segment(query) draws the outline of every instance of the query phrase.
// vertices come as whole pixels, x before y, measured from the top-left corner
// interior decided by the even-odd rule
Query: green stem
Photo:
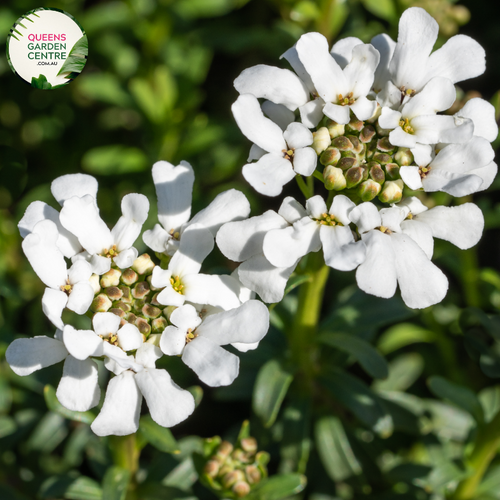
[[[293,359],[305,376],[306,380],[310,380],[314,376],[315,360],[315,351],[313,338],[316,332],[322,306],[324,290],[330,269],[324,263],[322,252],[316,252],[308,256],[308,260],[306,268],[306,272],[311,275],[311,280],[301,285],[299,292],[298,306],[289,340]]]
[[[319,180],[324,184],[324,177],[322,173],[320,171],[316,170],[313,172],[313,176]]]
[[[140,448],[137,443],[136,434],[131,434],[126,436],[110,436],[110,448],[114,464],[129,471],[130,473],[130,480],[126,498],[126,500],[136,500],[135,490],[136,484],[135,478],[139,465]]]
[[[497,453],[500,443],[500,411],[487,425],[479,429],[474,446],[473,450],[467,462],[469,467],[474,471],[472,475],[461,481],[453,494],[449,500],[469,500],[475,498],[477,489],[489,465]]]
[[[295,178],[297,183],[299,187],[306,199],[309,199],[311,196],[309,189],[302,177],[301,175],[297,174]]]

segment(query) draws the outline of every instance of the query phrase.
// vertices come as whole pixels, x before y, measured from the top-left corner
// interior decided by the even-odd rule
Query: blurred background
[[[253,216],[279,206],[280,200],[261,198],[244,181],[240,173],[250,146],[233,121],[229,108],[238,95],[231,84],[243,69],[256,64],[287,65],[278,58],[306,31],[321,31],[331,42],[353,35],[367,42],[376,34],[386,32],[396,39],[399,15],[410,6],[424,7],[440,24],[439,45],[458,32],[472,36],[487,50],[487,71],[483,76],[460,84],[459,102],[480,95],[500,109],[499,31],[488,0],[170,0],[61,1],[3,0],[0,7],[0,272],[0,499],[101,498],[98,486],[110,461],[105,445],[91,433],[87,424],[69,420],[47,408],[43,390],[45,384],[58,385],[62,364],[23,378],[13,375],[5,361],[4,352],[11,341],[22,336],[53,335],[53,328],[42,314],[40,301],[44,286],[31,269],[21,250],[17,224],[30,202],[40,199],[56,207],[50,192],[50,182],[59,175],[82,172],[96,176],[99,182],[98,202],[102,216],[111,227],[120,216],[120,198],[131,191],[145,194],[152,201],[146,229],[156,222],[156,200],[150,170],[155,160],[190,161],[196,173],[192,214],[203,208],[221,191],[237,187],[250,199]],[[434,262],[449,276],[450,290],[444,303],[419,313],[406,309],[398,298],[382,302],[353,290],[354,273],[331,273],[323,327],[356,332],[379,348],[393,369],[401,369],[405,379],[378,388],[354,362],[331,348],[325,348],[325,358],[345,368],[375,390],[394,390],[427,400],[433,397],[426,383],[430,375],[440,375],[469,388],[497,406],[500,395],[495,379],[500,376],[499,324],[495,319],[500,309],[500,181],[496,181],[487,193],[475,194],[474,201],[483,209],[487,229],[478,247],[464,252],[440,241],[436,245]],[[250,418],[261,448],[271,452],[270,472],[294,470],[279,444],[285,434],[283,419],[266,429],[252,413],[251,400],[255,377],[263,364],[283,351],[287,316],[293,309],[293,294],[273,312],[273,328],[259,350],[241,355],[241,374],[233,386],[221,389],[204,388],[203,400],[194,415],[172,431],[183,445],[181,455],[174,458],[147,446],[141,459],[144,480],[164,484],[163,495],[141,498],[215,498],[196,483],[194,472],[172,474],[202,438],[216,435],[235,436],[242,420]],[[89,39],[89,60],[82,74],[66,87],[53,90],[36,90],[12,73],[5,55],[5,40],[17,17],[36,7],[56,7],[76,17]],[[444,460],[450,464],[462,453],[472,427],[469,415],[448,410],[450,414],[425,413],[429,426],[426,431],[401,426],[390,439],[382,439],[348,413],[339,412],[356,441],[370,448],[375,471],[393,471],[404,457],[433,470]],[[419,469],[408,476],[344,475],[339,479],[313,447],[309,468],[310,486],[303,498],[386,498],[411,493],[411,499],[443,495],[450,482],[460,480],[460,468],[448,468],[433,482]],[[177,359],[162,361],[180,386],[187,387],[197,382]],[[215,252],[206,263],[205,272],[228,272],[232,265]],[[87,489],[70,492],[67,487],[77,477],[85,477]],[[446,194],[425,197],[428,205],[452,202]],[[311,423],[330,410],[319,403]],[[298,190],[290,184],[283,194],[301,197]],[[410,484],[410,489],[398,493],[398,484]],[[442,455],[431,452],[439,442]],[[413,479],[426,477],[417,488]],[[147,248],[138,240],[140,253]]]

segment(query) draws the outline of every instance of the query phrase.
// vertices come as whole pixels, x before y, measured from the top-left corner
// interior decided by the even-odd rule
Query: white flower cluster
[[[498,133],[493,106],[479,98],[471,99],[454,115],[438,113],[448,110],[456,101],[455,83],[480,75],[485,71],[485,52],[479,44],[467,36],[457,35],[432,53],[439,29],[435,20],[421,8],[409,8],[401,16],[397,43],[386,35],[377,35],[368,45],[353,37],[338,41],[329,51],[327,39],[319,33],[306,33],[283,56],[295,71],[262,65],[244,70],[233,84],[240,95],[232,107],[237,124],[245,136],[253,142],[243,175],[256,191],[267,196],[277,196],[294,176],[305,186],[301,176],[320,178],[329,192],[328,202],[311,192],[304,207],[291,197],[285,198],[278,212],[270,211],[243,221],[230,222],[222,227],[217,236],[217,244],[227,257],[242,264],[236,269],[239,280],[267,302],[280,302],[288,279],[303,255],[323,249],[326,265],[341,271],[356,270],[357,285],[367,293],[386,298],[393,296],[398,283],[405,303],[412,308],[423,308],[442,301],[448,288],[447,278],[431,261],[434,237],[448,240],[463,250],[475,245],[481,236],[484,224],[482,213],[475,204],[465,203],[450,207],[427,207],[410,191],[445,192],[453,196],[462,197],[488,188],[498,171],[491,145]],[[324,172],[317,171],[318,160]]]
[[[230,385],[239,373],[239,358],[221,346],[230,344],[242,352],[256,348],[269,328],[269,311],[262,302],[251,299],[251,293],[235,277],[200,274],[202,262],[214,247],[214,237],[222,224],[247,217],[251,208],[243,193],[233,190],[222,193],[206,208],[190,220],[193,170],[186,162],[176,167],[166,162],[157,162],[153,168],[153,176],[157,192],[160,225],[144,233],[144,241],[162,257],[162,267],[155,265],[147,254],[139,256],[134,244],[148,215],[149,203],[145,195],[127,194],[122,201],[122,216],[111,231],[101,218],[96,200],[98,182],[90,175],[76,174],[60,177],[52,183],[52,194],[63,207],[60,212],[41,202],[31,203],[19,225],[23,240],[22,247],[34,270],[47,287],[42,300],[43,311],[57,329],[54,338],[43,336],[15,340],[7,349],[6,358],[16,375],[28,375],[39,369],[64,360],[63,373],[56,394],[62,405],[73,411],[85,411],[99,404],[100,396],[96,359],[103,359],[105,368],[114,375],[109,382],[102,409],[90,427],[98,435],[126,435],[137,431],[143,395],[153,419],[162,426],[170,427],[184,420],[193,412],[195,405],[193,395],[175,384],[166,370],[156,368],[155,363],[162,355],[179,356],[208,386]],[[92,317],[92,328],[80,331],[62,321],[62,313],[65,308]]]

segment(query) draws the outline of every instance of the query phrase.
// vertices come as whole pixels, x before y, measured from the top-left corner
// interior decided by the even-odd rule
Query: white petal
[[[325,104],[321,98],[317,98],[310,101],[299,108],[301,120],[304,125],[309,128],[313,128],[317,126],[323,117],[323,108]]]
[[[42,298],[42,309],[44,313],[54,326],[62,330],[64,327],[61,317],[64,309],[68,301],[68,296],[60,290],[55,290],[47,287]]]
[[[344,75],[348,82],[349,91],[353,93],[353,97],[359,101],[359,98],[366,96],[370,92],[374,79],[374,74],[380,59],[380,55],[376,49],[370,44],[359,44],[352,48],[352,58],[344,70]],[[358,119],[363,120],[372,117],[374,109],[374,107],[372,113],[364,118],[358,115],[357,111],[353,109]]]
[[[186,344],[186,330],[182,330],[174,326],[167,326],[163,332],[160,339],[160,347],[163,353],[169,356],[181,355]]]
[[[389,298],[393,296],[396,290],[397,284],[397,279],[395,263],[395,254],[390,240],[390,236],[384,234],[377,230],[374,230],[367,233],[363,234],[362,239],[367,248],[367,253],[364,262],[357,268],[356,275],[356,280],[360,289],[369,294],[384,298]]]
[[[247,160],[248,162],[252,162],[253,160],[257,160],[259,159],[266,154],[268,153],[256,144],[252,144],[249,153]]]
[[[391,144],[402,147],[412,148],[416,146],[418,138],[414,135],[409,134],[403,131],[401,127],[398,127],[390,132],[389,137]]]
[[[381,221],[382,225],[394,232],[401,232],[400,223],[406,218],[407,214],[407,210],[402,207],[396,205],[389,208],[384,208],[380,210]]]
[[[154,345],[149,343],[143,343],[139,349],[137,349],[135,356],[136,361],[145,368],[155,368],[155,362],[163,356],[161,349]]]
[[[482,137],[486,139],[490,142],[492,142],[498,137],[498,126],[496,122],[495,109],[493,105],[483,99],[477,98],[473,98],[466,102],[463,108],[454,115],[457,116],[471,119],[474,123],[474,135]]]
[[[358,45],[363,44],[363,43],[359,38],[353,37],[347,37],[340,40],[333,45],[330,51],[330,53],[335,60],[341,68],[345,68],[345,67],[351,60],[353,56],[353,48]]]
[[[249,344],[245,343],[232,343],[231,345],[239,351],[242,352],[248,352],[248,351],[257,349],[259,345],[259,342]]]
[[[121,203],[122,215],[113,228],[112,235],[117,248],[120,252],[129,248],[133,245],[140,233],[144,222],[146,221],[149,209],[149,200],[142,194],[133,193],[124,196]]]
[[[328,211],[331,215],[334,215],[337,220],[346,226],[350,224],[351,220],[349,216],[351,211],[356,207],[355,203],[350,200],[350,199],[343,195],[338,195],[334,197],[334,198],[330,208]]]
[[[472,120],[465,120],[462,124],[457,126],[455,118],[451,116],[439,115],[435,116],[428,115],[415,117],[411,122],[412,126],[415,130],[415,136],[417,141],[424,144],[433,144],[441,142],[446,143],[462,143],[467,141],[472,137],[474,128]]]
[[[68,271],[68,277],[69,283],[74,285],[79,282],[85,282],[89,280],[92,274],[91,265],[86,261],[82,259],[75,261]]]
[[[31,234],[28,234],[22,242],[22,247],[25,254],[34,270],[45,285],[52,288],[59,289],[59,287],[66,284],[67,274],[67,269],[63,254],[61,253],[56,244],[59,236],[56,225],[51,220],[42,220],[36,224]]]
[[[170,284],[159,293],[157,297],[157,301],[161,304],[167,306],[176,306],[178,307],[183,305],[186,299],[185,297],[173,289]]]
[[[59,362],[65,359],[68,353],[62,342],[55,339],[44,336],[37,336],[32,338],[23,338],[14,340],[7,349],[5,354],[6,359],[14,373],[21,376],[26,376],[42,368],[50,366]]]
[[[314,94],[316,91],[313,83],[310,77],[299,58],[295,45],[280,56],[280,59],[285,58],[297,74],[301,80],[310,94]]]
[[[288,146],[295,149],[302,148],[309,146],[313,143],[313,136],[310,130],[302,124],[295,122],[289,124],[284,133],[283,136]]]
[[[351,220],[357,227],[359,232],[363,233],[375,228],[381,225],[381,220],[380,215],[375,205],[369,202],[365,202],[360,204],[351,211],[349,215]]]
[[[165,161],[159,161],[154,164],[152,170],[152,174],[158,201],[158,219],[167,232],[171,230],[177,231],[183,224],[189,220],[191,211],[192,191],[194,180],[194,173],[191,165],[187,162],[183,161],[176,167]]]
[[[143,342],[142,336],[138,329],[135,325],[131,324],[126,324],[117,331],[118,340],[118,346],[125,351],[136,350],[142,346]]]
[[[318,157],[316,153],[313,148],[309,147],[298,149],[295,150],[293,161],[293,168],[296,173],[301,175],[308,176],[312,175],[316,168],[317,164]]]
[[[277,104],[282,104],[293,111],[308,100],[309,94],[305,86],[299,78],[292,72],[288,70],[265,65],[258,65],[246,69],[238,76],[234,82],[234,86],[240,94],[251,94],[258,98],[265,98]]]
[[[327,207],[325,201],[321,195],[316,195],[306,200],[306,209],[309,216],[315,219],[320,219],[323,214],[327,212]]]
[[[320,226],[320,237],[323,248],[325,263],[332,268],[342,271],[349,271],[354,269],[365,260],[366,252],[366,248],[363,241],[355,242],[350,227],[345,227]]]
[[[238,286],[233,277],[226,275],[212,275],[199,274],[186,276],[183,281],[185,285],[184,294],[185,300],[201,305],[206,304],[221,307],[226,310],[231,309],[240,305],[238,297]]]
[[[295,116],[293,112],[285,106],[281,104],[277,104],[271,101],[264,101],[261,107],[265,115],[269,118],[274,122],[279,125],[282,130],[285,130],[288,126],[291,123],[295,120]]]
[[[451,38],[440,48],[431,55],[427,63],[425,78],[428,80],[435,76],[440,76],[445,77],[455,83],[479,76],[485,72],[485,51],[478,42],[465,35],[456,35]]]
[[[73,196],[82,197],[86,195],[89,195],[96,199],[98,185],[97,181],[93,176],[77,173],[79,174],[70,174],[59,177],[54,180],[51,185],[51,192],[60,205],[63,205],[64,201],[73,197]]]
[[[202,321],[196,309],[191,305],[185,305],[178,308],[173,311],[170,317],[170,322],[178,327],[185,332],[189,329],[195,330],[201,323]]]
[[[266,306],[262,302],[255,300],[250,300],[237,308],[217,314],[206,317],[196,331],[197,334],[211,340],[218,345],[226,345],[235,342],[253,343],[261,340],[267,332],[269,327],[269,312]]]
[[[480,190],[483,183],[482,179],[478,176],[471,174],[468,175],[459,173],[457,174],[452,172],[441,170],[433,170],[422,181],[424,191],[428,192],[443,191],[453,196],[458,197],[467,196]]]
[[[400,173],[401,177],[404,182],[410,189],[415,190],[422,188],[422,180],[419,173],[419,167],[415,166],[402,166],[400,169]]]
[[[285,159],[281,156],[276,154],[265,154],[258,162],[245,165],[242,171],[244,177],[255,190],[261,194],[268,196],[278,196],[282,191],[283,186],[295,177],[295,173],[293,169],[290,161]]]
[[[110,270],[111,266],[111,259],[100,255],[94,254],[90,257],[90,262],[93,274],[101,275],[106,273]]]
[[[490,162],[489,164],[483,167],[476,169],[472,170],[471,173],[478,176],[482,179],[482,183],[480,187],[479,192],[489,188],[493,182],[496,176],[498,171],[498,167],[495,162]]]
[[[212,387],[226,386],[231,384],[237,376],[239,371],[239,358],[233,354],[227,351],[209,339],[202,336],[196,338],[185,347],[182,357],[183,362],[193,370],[198,376],[201,381]]]
[[[187,391],[182,389],[174,383],[166,370],[154,369],[146,369],[136,375],[136,381],[146,401],[152,418],[155,422],[164,427],[171,427],[185,420],[194,411],[195,405],[193,396]]]
[[[414,157],[414,161],[417,165],[422,166],[426,166],[432,161],[433,157],[433,150],[431,146],[422,144],[417,144],[410,149]]]
[[[101,313],[96,313],[93,317],[92,321],[94,330],[96,334],[102,336],[107,337],[111,334],[115,334],[118,330],[120,325],[120,317],[112,313],[108,312],[103,312]]]
[[[350,106],[350,108],[359,120],[366,120],[372,117],[376,111],[377,105],[377,101],[367,99],[365,96],[362,96],[357,98],[356,102]]]
[[[262,215],[241,221],[228,223],[222,226],[218,232],[216,238],[217,244],[222,253],[228,258],[237,262],[245,261],[251,257],[262,252],[263,241],[265,236],[269,230],[273,229],[286,227],[287,223],[282,217],[270,209]]]
[[[394,129],[398,127],[402,115],[399,111],[391,109],[388,107],[383,107],[379,119],[379,125],[383,128],[389,130]]]
[[[412,308],[424,308],[440,302],[446,294],[448,287],[448,281],[446,277],[427,257],[424,252],[410,237],[403,234],[393,234],[390,236],[396,258],[395,261],[398,281],[400,288],[402,297],[406,305]]]
[[[408,209],[408,213],[415,215],[413,216],[418,215],[428,210],[428,208],[416,197],[408,197],[396,205],[397,207],[406,208]]]
[[[66,200],[60,214],[60,219],[63,226],[77,236],[80,243],[90,254],[99,254],[105,249],[109,249],[113,244],[113,238],[109,229],[101,218],[94,197],[87,195],[81,198],[75,197]]]
[[[113,263],[121,269],[125,269],[132,266],[134,262],[138,256],[138,250],[134,247],[130,247],[132,248],[127,248],[123,250],[117,255],[113,257]]]
[[[142,371],[144,367],[141,365],[135,362],[134,356],[126,354],[120,347],[111,344],[107,342],[102,342],[102,351],[101,355],[105,355],[105,365],[107,369],[118,375],[124,372],[124,370],[132,370],[136,372]]]
[[[90,330],[77,330],[70,325],[65,325],[63,332],[63,341],[66,348],[72,356],[79,360],[84,360],[91,356],[101,356],[103,351],[103,341],[97,334]]]
[[[345,124],[349,123],[350,119],[350,110],[349,106],[343,106],[331,103],[332,102],[327,102],[323,109],[323,113],[329,118],[340,124]]]
[[[94,298],[94,290],[91,284],[87,281],[88,282],[80,282],[74,285],[73,286],[70,294],[67,301],[66,307],[80,315],[85,314],[88,310]]]
[[[120,375],[111,379],[108,385],[103,406],[99,414],[90,427],[97,436],[105,436],[113,434],[121,436],[135,433],[138,429],[142,396],[136,383],[134,373],[127,371]]]
[[[274,266],[267,260],[263,254],[259,254],[252,257],[240,265],[237,270],[240,281],[246,286],[257,293],[265,303],[273,303],[280,302],[284,295],[284,291],[289,278],[295,269],[297,262],[292,266],[285,268],[279,268]]]
[[[392,59],[396,44],[387,34],[380,34],[371,39],[371,43],[378,51],[380,55],[380,61],[376,69],[373,87],[375,90],[380,92],[384,87],[384,83],[390,80],[389,69],[390,60]]]
[[[401,90],[397,87],[390,81],[386,81],[381,87],[375,87],[375,89],[382,88],[376,95],[376,99],[379,104],[382,108],[389,108],[394,110],[399,109],[401,102]],[[380,125],[380,119],[379,122]]]
[[[308,215],[308,214],[304,207],[297,201],[292,197],[286,197],[283,201],[279,209],[278,214],[285,219],[288,223],[292,224],[297,221]]]
[[[406,220],[401,223],[401,227],[402,231],[413,239],[425,253],[429,260],[432,258],[434,246],[432,229],[426,223],[414,219],[412,220]]]
[[[242,192],[234,189],[230,189],[219,194],[216,197],[207,207],[199,212],[194,216],[189,224],[200,224],[208,229],[214,237],[221,226],[226,222],[246,219],[250,213],[250,205],[248,200]],[[185,237],[183,232],[182,237]]]
[[[98,373],[96,363],[90,359],[81,361],[69,355],[64,364],[63,373],[57,389],[56,396],[60,403],[66,408],[72,411],[86,411],[98,405],[100,398],[100,389],[98,383]]]
[[[171,235],[166,231],[159,224],[155,224],[154,228],[152,230],[148,230],[143,233],[143,240],[145,244],[155,252],[163,253],[166,249],[167,245],[167,242],[171,239]]]
[[[409,102],[403,106],[402,113],[403,117],[411,119],[423,115],[432,115],[440,111],[448,109],[454,102],[456,98],[456,91],[454,86],[450,80],[440,77],[435,77],[426,84],[422,91],[409,100]]]
[[[279,153],[286,149],[286,145],[281,128],[271,120],[265,117],[257,99],[254,95],[246,94],[241,94],[232,106],[232,111],[236,121],[240,129],[245,136],[263,149],[269,152]]]

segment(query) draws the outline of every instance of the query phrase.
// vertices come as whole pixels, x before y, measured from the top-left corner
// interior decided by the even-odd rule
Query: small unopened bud
[[[127,322],[135,325],[136,322],[138,318],[137,317],[134,313],[130,312],[128,314],[127,312],[126,318]]]
[[[143,298],[144,299],[136,299],[133,301],[132,308],[135,314],[142,314],[142,310],[143,306],[145,306],[147,302],[147,299]]]
[[[118,308],[114,307],[116,308],[112,308],[107,312],[110,312],[121,318],[125,318],[126,314],[122,309]]]
[[[130,303],[132,302],[132,298],[131,291],[129,287],[124,285],[120,285],[118,288],[121,290],[122,294],[121,301],[123,302]]]
[[[154,262],[153,262],[148,254],[143,254],[137,258],[132,265],[132,269],[141,275],[147,274],[151,274],[155,266]]]
[[[377,150],[376,149],[376,144],[373,142],[366,144],[366,151],[365,156],[367,161],[368,160],[372,159]]]
[[[245,473],[248,483],[252,485],[257,483],[261,481],[262,475],[260,471],[256,466],[252,465],[248,465],[245,469]]]
[[[244,497],[248,495],[250,491],[250,487],[248,483],[244,481],[239,481],[233,485],[232,490],[235,495],[239,498],[240,498]]]
[[[345,174],[347,188],[351,188],[356,186],[357,185],[363,180],[364,170],[363,168],[358,166],[359,167],[353,167],[348,170]]]
[[[373,155],[373,160],[383,165],[387,164],[392,162],[392,157],[389,155],[385,153],[378,152]]]
[[[395,163],[389,163],[384,166],[386,172],[387,178],[390,180],[395,180],[400,178],[400,172],[399,174],[400,166]]]
[[[326,166],[327,165],[333,165],[335,166],[341,157],[341,155],[340,151],[336,148],[332,147],[329,147],[321,154],[320,159],[320,163]]]
[[[332,143],[332,147],[334,147],[340,150],[341,151],[352,151],[354,147],[350,140],[346,137],[344,136],[340,136],[333,139]]]
[[[105,288],[105,292],[112,301],[115,301],[120,300],[123,294],[121,290],[117,287],[116,286],[112,287]]]
[[[249,437],[241,440],[240,444],[242,449],[246,452],[248,453],[255,454],[258,448],[257,442],[255,438],[251,437]]]
[[[217,461],[213,460],[209,460],[206,464],[203,470],[206,475],[212,478],[216,477],[219,471],[220,465]]]
[[[146,337],[150,334],[151,330],[151,326],[149,324],[145,319],[141,318],[137,318],[135,322],[135,324],[137,327],[140,333],[146,336]]]
[[[111,268],[108,272],[101,276],[100,285],[102,288],[106,288],[114,286],[118,286],[120,281],[121,271],[117,269],[115,269]]]
[[[374,199],[379,193],[381,189],[381,185],[371,179],[367,179],[367,180],[361,183],[358,187],[358,193],[362,200],[363,201],[370,201]]]
[[[89,282],[93,288],[94,294],[95,295],[99,293],[101,289],[99,282],[99,276],[96,274],[92,274],[90,278],[89,277]]]
[[[152,280],[152,275],[148,275],[150,276],[147,276],[146,281],[147,281],[149,285],[151,290],[154,291],[158,291],[162,289],[163,288],[157,288],[153,286],[151,282]]]
[[[161,336],[162,335],[158,333],[156,334],[150,334],[146,342],[150,344],[152,344],[158,347],[159,347]]]
[[[332,120],[328,120],[326,124],[330,137],[333,139],[339,136],[342,136],[345,132],[345,125],[343,125],[339,124]]]
[[[409,148],[406,148],[400,147],[394,155],[394,161],[400,166],[407,166],[411,165],[414,159],[413,155]]]
[[[342,169],[344,172],[352,167],[357,166],[359,165],[359,161],[356,155],[349,151],[343,153],[343,157],[341,158],[337,164],[337,167]]]
[[[114,304],[115,308],[119,308],[125,312],[126,313],[131,311],[131,305],[128,303],[124,302],[122,296],[122,300],[121,300]]]
[[[378,197],[381,202],[388,203],[397,203],[401,200],[403,192],[404,183],[401,179],[393,181],[387,181],[384,185],[382,190]]]
[[[136,299],[141,299],[145,297],[149,292],[150,290],[149,285],[146,281],[142,281],[138,283],[137,283],[132,290],[132,296]]]
[[[108,296],[103,293],[97,295],[92,302],[90,309],[94,312],[106,312],[112,307],[112,303]]]
[[[229,472],[223,476],[221,483],[226,488],[231,488],[231,486],[240,481],[244,481],[245,477],[244,478],[244,473],[240,470],[234,470],[230,472]]]
[[[234,461],[244,463],[249,463],[249,458],[247,453],[240,448],[236,448],[232,453],[231,456]]]
[[[362,143],[369,143],[375,134],[375,130],[373,126],[369,125],[365,125],[363,129],[362,129],[360,133],[359,138]]]
[[[383,136],[388,136],[391,131],[392,130],[382,128],[377,121],[375,125],[378,135]]]
[[[228,463],[224,463],[220,460],[222,460],[219,456],[215,456],[214,459],[223,463],[219,471],[219,477],[223,477],[227,474],[232,472],[234,470],[234,466],[232,464]]]
[[[162,333],[168,325],[166,318],[162,317],[161,317],[154,319],[152,322],[152,329],[153,333]]]
[[[353,151],[358,154],[363,150],[363,144],[359,141],[358,137],[349,135],[351,136],[347,136],[348,140],[349,139],[353,146]]]
[[[324,170],[323,175],[325,182],[325,189],[330,190],[339,191],[345,189],[346,185],[346,180],[341,169],[337,167],[329,165]]]
[[[121,282],[125,285],[131,285],[138,281],[139,277],[139,276],[133,269],[129,268],[123,271],[121,277]]]
[[[385,174],[382,168],[379,164],[375,163],[370,169],[369,173],[371,178],[372,179],[376,182],[380,184],[383,184],[385,180]]]
[[[233,446],[230,442],[226,441],[222,441],[219,446],[217,450],[217,455],[221,456],[222,457],[227,457],[233,450]]]
[[[152,298],[151,300],[151,304],[156,306],[160,306],[162,305],[158,302],[157,298],[159,294],[160,293],[155,293]]]
[[[470,19],[471,14],[467,7],[460,5],[455,5],[451,7],[451,17],[460,25],[462,25],[468,23]]]
[[[353,131],[360,132],[362,129],[364,125],[363,121],[359,120],[356,118],[352,118],[350,122],[346,125],[346,130],[349,131]]]
[[[390,143],[389,139],[386,135],[386,137],[383,137],[377,141],[377,149],[384,152],[390,152],[394,150],[394,146]]]
[[[170,317],[174,310],[175,311],[177,308],[177,306],[168,306],[163,309],[163,314],[170,322]]]
[[[147,304],[142,307],[142,312],[145,317],[148,318],[152,319],[157,318],[161,315],[162,311],[158,308],[149,304]]]
[[[317,155],[320,155],[324,150],[330,146],[331,140],[330,135],[326,127],[321,127],[315,132],[313,132],[313,142],[312,147],[315,151]]]

